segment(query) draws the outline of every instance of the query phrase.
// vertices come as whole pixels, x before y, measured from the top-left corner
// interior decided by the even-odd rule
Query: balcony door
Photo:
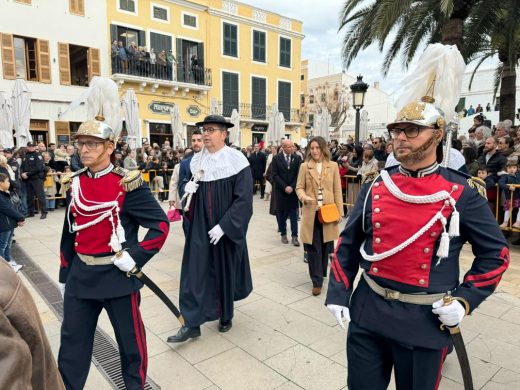
[[[177,77],[177,81],[200,84],[204,84],[204,44],[201,43],[178,38],[177,37],[176,42]]]

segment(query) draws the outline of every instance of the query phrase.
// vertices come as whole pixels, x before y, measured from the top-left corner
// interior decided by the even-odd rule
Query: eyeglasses
[[[407,138],[414,138],[418,136],[421,130],[429,129],[429,127],[409,126],[404,128],[396,127],[395,127],[389,130],[389,134],[392,139],[394,139],[398,138],[401,133],[404,132]]]
[[[207,127],[205,128],[200,128],[201,132],[206,133],[212,134],[216,131],[220,131],[222,129],[218,127]]]
[[[84,142],[80,141],[76,141],[78,142],[75,142],[75,146],[78,150],[82,150],[84,145],[85,146],[86,146],[88,150],[95,150],[99,144],[103,144],[106,142],[104,141],[88,141]]]

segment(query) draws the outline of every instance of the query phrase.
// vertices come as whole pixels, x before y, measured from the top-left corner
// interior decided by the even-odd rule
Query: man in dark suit
[[[266,164],[267,158],[265,154],[262,152],[260,150],[259,144],[255,144],[254,149],[248,159],[251,169],[253,180],[253,194],[256,194],[256,185],[258,184],[260,187],[261,199],[264,199],[265,185],[264,175]]]
[[[274,190],[272,194],[275,199],[277,221],[282,243],[288,244],[286,220],[289,216],[291,225],[292,244],[295,246],[300,246],[298,239],[298,212],[299,202],[295,192],[295,189],[300,166],[302,162],[301,158],[294,153],[295,149],[293,142],[285,138],[282,143],[282,153],[278,153],[273,159],[272,164],[272,177]]]

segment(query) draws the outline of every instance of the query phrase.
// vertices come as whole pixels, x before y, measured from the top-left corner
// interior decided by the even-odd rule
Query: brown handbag
[[[336,204],[334,203],[330,203],[332,204],[326,204],[320,207],[318,211],[318,217],[321,223],[329,223],[336,222],[340,219],[340,215]]]

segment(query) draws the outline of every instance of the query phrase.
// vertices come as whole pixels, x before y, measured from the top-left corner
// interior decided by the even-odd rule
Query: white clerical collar
[[[439,165],[436,161],[434,163],[427,167],[414,171],[407,169],[400,165],[399,168],[400,173],[406,176],[418,178],[427,176],[433,174],[438,169]]]
[[[203,173],[201,181],[206,182],[227,178],[235,175],[249,165],[247,158],[239,151],[233,148],[225,146],[223,148],[213,153],[210,153],[205,149],[201,152],[194,155],[190,162],[190,169],[193,175],[196,175],[201,169]]]
[[[100,171],[93,173],[89,170],[86,171],[87,175],[91,178],[99,178],[106,175],[111,172],[114,168],[114,166],[111,162],[106,168]]]

